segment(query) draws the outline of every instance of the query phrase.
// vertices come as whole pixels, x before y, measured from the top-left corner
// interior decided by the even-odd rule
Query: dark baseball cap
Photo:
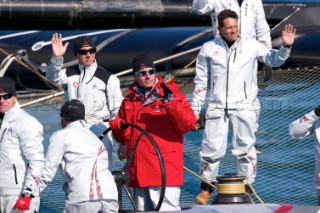
[[[8,77],[0,77],[0,94],[4,94],[7,93],[15,96],[17,95],[16,92],[15,84],[14,80]]]
[[[89,47],[96,48],[96,46],[92,38],[88,36],[80,36],[76,38],[74,42],[73,51],[74,49],[74,53],[76,56],[76,54],[81,48],[85,47]]]
[[[78,100],[74,99],[71,100],[64,103],[61,109],[60,116],[66,119],[66,120],[73,121],[80,120],[84,120],[85,116],[85,108],[82,102]]]
[[[139,54],[134,57],[132,67],[133,74],[138,71],[142,70],[142,69],[150,67],[150,68],[154,68],[154,64],[152,58],[146,54],[142,53],[144,54]]]

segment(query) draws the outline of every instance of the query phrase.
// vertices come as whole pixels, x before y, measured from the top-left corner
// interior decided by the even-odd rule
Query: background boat
[[[26,1],[13,0],[0,2],[0,24],[2,28],[0,32],[0,59],[3,63],[0,68],[0,73],[15,78],[20,89],[57,89],[43,78],[46,66],[51,56],[50,40],[53,33],[61,33],[65,39],[70,45],[65,56],[66,67],[75,64],[72,43],[75,37],[84,34],[90,34],[99,46],[97,57],[99,64],[121,77],[129,73],[132,59],[138,52],[146,52],[152,55],[158,63],[158,71],[165,72],[175,72],[187,65],[195,59],[201,44],[213,38],[210,29],[211,24],[209,15],[198,16],[192,13],[191,8],[192,0],[181,1],[177,0],[159,0],[141,1],[117,0],[101,1],[79,0],[71,1],[59,0],[53,2],[49,0],[32,0]],[[273,45],[276,49],[281,45],[280,38],[284,24],[291,23],[297,28],[297,38],[293,47],[291,56],[283,67],[290,67],[320,65],[320,52],[319,1],[264,1],[264,5],[273,40]],[[186,70],[182,75],[194,75],[194,63]]]

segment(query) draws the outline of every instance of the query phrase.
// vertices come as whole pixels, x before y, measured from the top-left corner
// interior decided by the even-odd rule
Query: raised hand
[[[53,53],[57,59],[60,59],[65,54],[67,47],[69,44],[69,42],[66,42],[63,46],[62,39],[62,35],[60,34],[54,33],[56,34],[53,34],[51,41],[52,45],[52,49]]]
[[[285,26],[283,32],[282,30],[282,35],[283,45],[291,46],[294,42],[295,38],[296,30],[293,26],[294,25],[288,24],[286,25]]]

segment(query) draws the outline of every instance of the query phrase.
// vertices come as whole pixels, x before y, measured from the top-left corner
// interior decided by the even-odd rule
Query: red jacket
[[[157,76],[158,81],[144,101],[138,93],[134,90],[136,82],[129,88],[130,93],[123,101],[119,111],[119,118],[126,122],[135,124],[141,127],[151,135],[157,144],[164,160],[166,172],[166,186],[183,186],[183,134],[191,130],[196,125],[196,119],[188,101],[183,93],[180,92],[178,86],[173,79],[165,84],[174,92],[174,99],[165,104],[158,98],[155,98],[154,93],[157,89],[162,96],[164,91],[161,86],[162,78]],[[152,145],[145,136],[142,136],[137,147],[134,157],[129,165],[130,181],[129,185],[132,187],[140,187],[161,186],[161,173],[159,161],[155,151]],[[135,128],[129,127],[125,129],[117,131],[113,131],[113,135],[118,142],[126,144],[128,148],[127,158],[130,154],[141,132]]]

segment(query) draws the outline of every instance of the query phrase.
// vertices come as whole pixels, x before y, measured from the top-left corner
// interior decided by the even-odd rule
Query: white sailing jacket
[[[289,127],[289,134],[292,138],[297,139],[302,139],[310,135],[314,135],[315,149],[315,162],[316,164],[314,173],[313,184],[319,191],[320,189],[320,160],[319,162],[320,156],[320,120],[319,118],[315,113],[313,109],[312,111],[304,115],[298,119],[292,122]]]
[[[35,196],[39,196],[39,185],[40,179],[45,163],[43,151],[43,127],[37,120],[22,109],[17,101],[13,108],[6,112],[3,119],[0,131],[0,195],[20,195],[24,189],[29,188]]]
[[[290,48],[286,48],[281,46],[279,50],[269,49],[264,45],[254,39],[244,40],[239,37],[231,47],[229,48],[224,40],[219,35],[217,38],[204,44],[199,52],[196,65],[195,88],[193,96],[193,102],[192,107],[198,114],[205,102],[207,88],[210,86],[209,103],[213,108],[228,109],[253,109],[253,103],[257,96],[258,88],[255,81],[257,73],[256,69],[254,68],[256,59],[263,63],[273,67],[281,66],[289,56],[290,52]],[[208,86],[208,80],[210,76],[210,81]]]
[[[293,138],[298,139],[302,139],[306,137],[315,133],[316,133],[315,136],[316,141],[320,144],[320,122],[319,118],[315,113],[313,109],[312,111],[306,114],[300,118],[290,124],[289,129],[289,135]]]
[[[50,142],[46,156],[46,164],[41,181],[41,191],[45,188],[55,175],[58,168],[60,166],[62,174],[68,185],[65,191],[66,192],[68,201],[73,203],[99,199],[107,199],[118,200],[118,193],[114,179],[111,173],[108,169],[108,154],[103,144],[90,130],[85,127],[85,121],[74,121],[65,128],[54,133],[50,138]]]
[[[89,126],[93,124],[100,123],[107,120],[113,119],[116,115],[123,99],[122,93],[120,89],[120,82],[118,78],[108,71],[98,66],[96,61],[90,67],[85,67],[79,64],[80,74],[74,71],[71,73],[67,73],[67,69],[63,67],[63,58],[58,60],[53,54],[46,71],[46,77],[52,82],[64,88],[65,90],[65,101],[73,99],[76,99],[82,102],[85,106],[85,118]],[[112,74],[109,77],[108,74]]]
[[[265,14],[262,2],[261,0],[244,0],[240,8],[238,0],[193,0],[192,9],[196,14],[200,15],[205,14],[210,12],[212,21],[213,32],[216,37],[219,33],[217,29],[218,24],[217,19],[218,14],[223,10],[230,9],[236,12],[239,18],[239,33],[243,38],[248,39],[254,38],[264,44],[271,50],[271,46],[270,29],[265,17]]]

